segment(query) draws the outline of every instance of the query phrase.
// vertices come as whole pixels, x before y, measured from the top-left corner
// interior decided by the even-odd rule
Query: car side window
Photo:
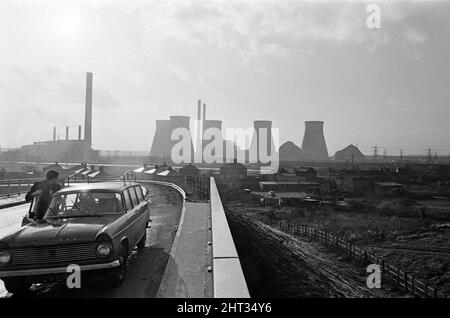
[[[123,191],[125,203],[126,210],[128,211],[132,209],[133,207],[132,202],[128,191],[127,189]]]
[[[138,204],[139,206],[139,201],[135,191],[133,188],[134,187],[132,187],[128,189],[130,194],[131,200],[133,204],[133,205],[135,208]]]
[[[140,202],[144,201],[144,197],[142,189],[143,188],[139,186],[135,188],[138,198]]]

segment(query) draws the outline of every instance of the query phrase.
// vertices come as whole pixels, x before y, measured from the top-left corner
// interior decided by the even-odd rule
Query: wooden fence
[[[404,291],[420,297],[427,298],[432,297],[436,298],[445,296],[438,292],[438,288],[430,287],[426,281],[417,279],[409,273],[401,270],[382,259],[359,247],[328,232],[319,230],[315,228],[299,224],[293,224],[282,219],[281,221],[273,221],[268,224],[290,234],[305,236],[316,240],[326,245],[346,252],[350,259],[365,264],[378,264],[386,278],[401,287]]]

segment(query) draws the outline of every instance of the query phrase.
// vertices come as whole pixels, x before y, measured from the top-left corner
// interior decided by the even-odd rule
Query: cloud
[[[427,40],[425,34],[417,29],[410,28],[405,31],[405,40],[408,42],[416,44],[420,44],[425,42]]]
[[[84,105],[85,87],[85,77],[84,73],[66,71],[64,67],[54,64],[47,64],[33,70],[25,70],[17,66],[6,69],[4,73],[3,79],[0,83],[3,92],[0,96],[0,103],[17,107],[25,107],[29,108],[55,105],[49,108],[48,112],[55,111],[55,108],[62,109],[70,107],[74,104],[79,104]],[[103,87],[94,83],[94,102],[98,108],[116,108],[121,107],[120,103]],[[43,112],[42,115],[47,115]]]

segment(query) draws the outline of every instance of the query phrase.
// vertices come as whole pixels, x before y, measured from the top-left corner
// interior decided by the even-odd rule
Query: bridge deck
[[[210,207],[208,203],[198,203],[186,202],[185,207],[180,222],[179,231],[176,236],[167,267],[157,295],[157,297],[166,298],[197,298],[212,297],[212,273],[208,272],[208,268],[211,264],[212,258],[210,242],[210,233],[209,229],[210,223]]]

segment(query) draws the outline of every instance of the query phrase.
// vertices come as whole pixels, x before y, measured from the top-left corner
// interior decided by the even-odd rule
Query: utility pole
[[[403,160],[403,149],[400,149],[400,162],[404,161]]]
[[[376,161],[378,157],[378,146],[374,146],[373,149],[373,153],[374,161]]]
[[[432,155],[431,148],[428,148],[427,153],[428,163],[431,163],[432,161]]]

